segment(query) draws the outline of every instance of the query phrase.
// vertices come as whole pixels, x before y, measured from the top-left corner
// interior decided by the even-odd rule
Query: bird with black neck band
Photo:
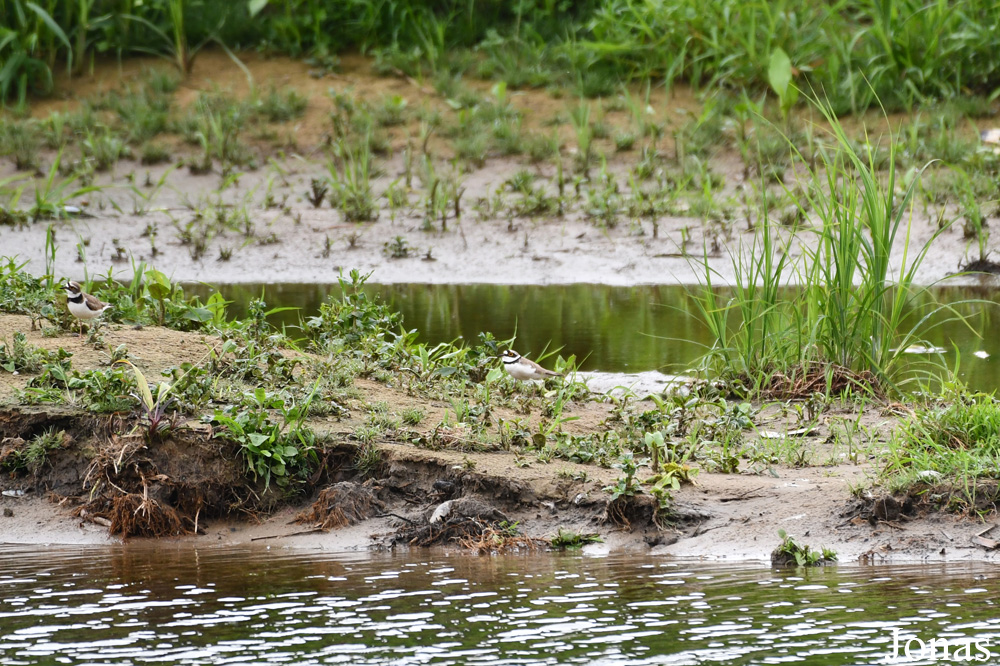
[[[82,326],[84,321],[88,322],[96,319],[113,306],[109,304],[104,303],[94,296],[83,292],[81,285],[75,281],[68,281],[63,287],[67,296],[67,306],[71,315],[76,318],[80,328],[80,332],[82,336]]]
[[[506,371],[510,375],[515,379],[522,381],[544,379],[555,376],[564,376],[557,372],[546,369],[534,362],[522,356],[512,349],[508,349],[502,353],[500,357]]]

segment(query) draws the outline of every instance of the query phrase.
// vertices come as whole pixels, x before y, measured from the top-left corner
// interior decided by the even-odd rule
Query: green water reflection
[[[480,331],[491,331],[499,340],[517,335],[517,350],[536,357],[547,345],[584,360],[581,369],[614,372],[657,370],[677,373],[689,368],[711,342],[696,315],[696,304],[686,287],[672,286],[615,287],[585,284],[548,286],[455,285],[367,285],[370,294],[377,294],[402,313],[407,329],[417,329],[422,340],[433,343],[463,338],[474,341]],[[953,312],[940,312],[935,318],[936,325],[926,337],[928,343],[945,349],[944,360],[951,366],[959,354],[962,378],[973,388],[988,390],[1000,388],[1000,340],[997,304],[1000,300],[997,290],[986,288],[938,288],[920,302],[926,307],[932,302],[955,304]],[[293,326],[303,317],[315,314],[326,297],[340,295],[340,286],[308,284],[220,285],[220,291],[232,304],[229,311],[241,317],[249,300],[262,294],[270,307],[295,307],[298,311],[276,314],[275,323]],[[208,295],[209,287],[197,285],[185,288]],[[927,309],[910,313],[909,326]],[[966,324],[954,318],[954,312],[966,317]],[[990,358],[977,358],[975,352],[986,352]]]

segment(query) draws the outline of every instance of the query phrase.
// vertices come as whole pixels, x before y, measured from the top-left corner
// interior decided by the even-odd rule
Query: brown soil
[[[382,459],[375,473],[365,479],[352,467],[358,446],[349,435],[363,420],[352,415],[314,419],[310,426],[329,437],[321,470],[298,499],[289,502],[245,477],[242,459],[233,444],[213,437],[209,426],[192,420],[161,441],[138,434],[135,415],[95,415],[77,406],[33,407],[10,405],[14,390],[24,388],[27,377],[1,374],[0,457],[50,427],[68,433],[61,447],[50,454],[43,468],[0,478],[0,543],[105,543],[112,539],[157,536],[233,544],[262,540],[286,547],[342,549],[389,548],[436,544],[475,549],[534,548],[561,529],[602,535],[603,543],[586,546],[592,553],[622,549],[726,560],[767,559],[782,529],[814,547],[833,547],[842,560],[993,559],[982,521],[926,511],[916,498],[852,497],[852,488],[863,487],[878,460],[833,464],[825,428],[807,435],[814,462],[830,456],[830,464],[797,468],[741,462],[742,474],[697,474],[696,485],[683,485],[669,511],[658,513],[650,494],[612,502],[604,487],[615,482],[619,471],[564,461],[522,463],[513,453],[466,451],[459,435],[446,440],[440,451],[414,446],[413,440],[431,440],[434,428],[426,424],[377,444]],[[211,337],[154,328],[134,330],[109,326],[103,335],[110,346],[124,344],[140,352],[132,359],[149,374],[184,361],[198,362],[214,341]],[[108,363],[108,356],[75,337],[43,337],[25,317],[0,316],[0,340],[22,330],[33,345],[72,350],[74,368],[81,371]],[[423,424],[439,423],[447,406],[377,382],[359,380],[356,404],[346,405],[352,414],[374,401],[386,401],[394,411],[417,405],[428,412]],[[600,431],[610,408],[605,402],[571,404],[566,415],[581,417],[565,425],[578,433]],[[892,418],[870,413],[863,418],[868,426],[892,427]],[[503,541],[504,522],[518,522],[519,541]],[[785,416],[764,416],[764,423],[777,430],[790,427]],[[437,509],[441,522],[428,522]]]

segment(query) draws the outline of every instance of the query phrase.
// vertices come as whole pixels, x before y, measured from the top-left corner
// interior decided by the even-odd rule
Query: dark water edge
[[[447,342],[462,338],[474,342],[480,332],[489,331],[500,340],[516,336],[516,350],[536,358],[544,349],[561,349],[562,356],[576,355],[584,371],[637,372],[651,369],[675,374],[689,369],[711,344],[707,331],[698,318],[695,300],[686,286],[651,286],[617,287],[589,284],[542,286],[477,285],[369,284],[364,287],[370,295],[378,295],[402,314],[405,328],[418,330],[420,339],[430,343]],[[933,288],[920,304],[927,309],[932,302],[953,306],[935,316],[925,342],[944,350],[940,356],[950,368],[960,358],[960,378],[973,388],[983,390],[1000,389],[1000,335],[996,335],[1000,293],[994,289],[979,287]],[[222,284],[217,288],[231,304],[228,311],[235,316],[244,316],[249,301],[262,295],[270,308],[289,307],[296,309],[272,315],[273,324],[289,327],[294,338],[300,320],[316,314],[326,298],[341,296],[339,285],[311,284]],[[206,285],[184,285],[187,291],[205,296],[215,289]],[[928,359],[927,355],[914,354],[915,363]],[[976,352],[989,354],[987,358],[976,357]],[[914,324],[917,316],[911,316],[908,325]]]
[[[219,548],[140,542],[110,547],[36,548],[0,546],[0,664],[97,663],[108,665],[150,663],[183,664],[613,664],[618,665],[730,663],[742,665],[786,663],[823,664],[934,663],[946,648],[952,658],[966,649],[973,662],[986,651],[995,660],[1000,654],[1000,627],[995,600],[1000,589],[994,565],[964,563],[894,566],[837,566],[809,570],[694,562],[629,554],[604,557],[563,554],[482,557],[459,553],[370,554],[280,550],[263,547]]]

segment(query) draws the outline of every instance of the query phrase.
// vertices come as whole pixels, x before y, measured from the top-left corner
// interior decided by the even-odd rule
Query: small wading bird
[[[69,312],[78,320],[82,336],[82,322],[95,319],[114,306],[104,303],[92,295],[83,292],[79,282],[70,281],[63,287],[67,295],[67,304]]]
[[[523,357],[514,350],[505,350],[500,357],[508,374],[518,380],[528,380],[543,379],[554,376],[562,376],[561,373],[548,370],[536,363]]]

